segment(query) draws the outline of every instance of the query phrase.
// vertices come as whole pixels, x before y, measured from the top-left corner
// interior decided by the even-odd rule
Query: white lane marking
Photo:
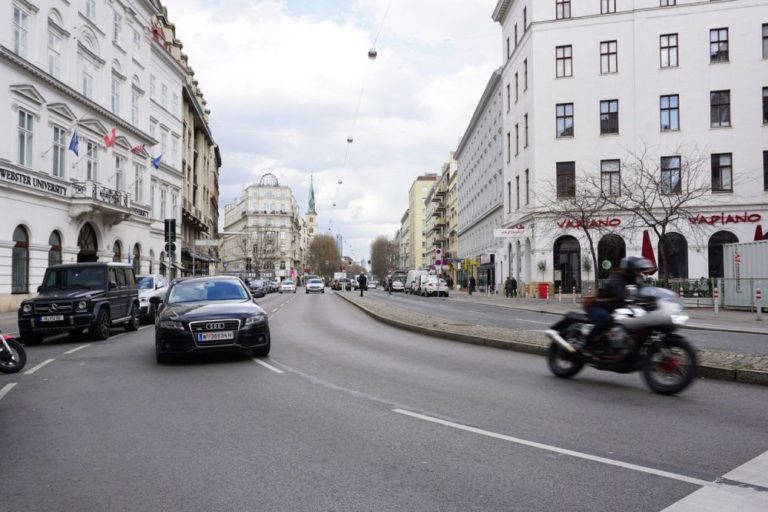
[[[90,346],[90,344],[85,344],[87,345],[82,345],[80,346],[65,352],[64,354],[66,355],[71,354],[80,350],[86,348]]]
[[[718,482],[725,484],[732,481],[733,485],[722,485],[717,488],[707,487],[696,491],[663,510],[662,512],[685,512],[689,511],[704,512],[719,512],[725,510],[737,510],[741,512],[765,512],[768,508],[768,494],[765,490],[768,486],[768,451],[723,476]],[[762,488],[761,490],[751,489],[750,485]]]
[[[272,310],[271,313],[273,313],[273,314],[277,312],[279,309],[280,308],[276,308]]]
[[[139,330],[143,330],[151,327],[154,327],[154,325],[146,325],[148,326],[140,327]]]
[[[114,339],[125,335],[127,333],[119,333],[121,334],[114,335],[109,337],[110,339]]]
[[[514,320],[516,321],[529,323],[538,324],[551,324],[551,322],[537,321],[533,320],[529,320],[525,319],[515,318]]]
[[[41,368],[54,361],[56,359],[49,359],[45,361],[32,368],[24,373],[24,375],[30,375],[34,373]]]
[[[392,412],[408,416],[425,421],[489,437],[539,449],[614,466],[662,477],[680,481],[703,487],[720,487],[716,483],[656,469],[633,464],[557,447],[480,429],[401,409],[393,409]]]
[[[258,364],[274,372],[279,374],[283,374],[285,372],[261,360],[256,358],[252,358],[253,361]]]
[[[0,399],[1,399],[12,389],[18,384],[16,383],[9,383],[4,386],[4,387],[0,389]]]

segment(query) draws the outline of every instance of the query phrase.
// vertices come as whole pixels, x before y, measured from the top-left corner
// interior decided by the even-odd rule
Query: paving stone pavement
[[[459,322],[402,308],[391,304],[353,294],[337,294],[336,295],[358,307],[377,320],[404,329],[446,339],[542,355],[546,353],[549,341],[541,330],[521,330],[477,325]],[[705,349],[697,349],[700,361],[699,377],[758,384],[768,385],[768,356],[762,356]]]

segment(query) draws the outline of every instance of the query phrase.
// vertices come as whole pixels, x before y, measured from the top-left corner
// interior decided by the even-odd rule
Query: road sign
[[[172,254],[175,253],[176,249],[176,244],[174,243],[166,243],[165,245],[165,249],[166,253]]]
[[[212,246],[217,247],[218,245],[218,240],[199,239],[201,240],[195,240],[194,243],[195,246]]]

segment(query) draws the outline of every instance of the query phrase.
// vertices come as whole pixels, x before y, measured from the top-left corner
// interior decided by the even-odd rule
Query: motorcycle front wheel
[[[695,377],[698,364],[696,351],[688,341],[680,337],[674,336],[668,336],[664,341],[651,347],[646,356],[642,371],[645,382],[654,392],[665,395],[672,395],[680,392],[689,386]]]
[[[547,354],[547,361],[550,371],[556,376],[562,378],[570,378],[576,375],[584,367],[584,361],[580,354],[573,354],[566,351],[562,346],[553,341],[549,346]]]
[[[5,340],[10,348],[10,353],[8,353],[3,349],[0,355],[0,372],[8,374],[15,373],[21,370],[25,366],[27,358],[23,345],[14,339]]]

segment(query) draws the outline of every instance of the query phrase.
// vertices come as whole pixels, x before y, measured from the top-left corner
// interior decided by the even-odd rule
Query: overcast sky
[[[438,171],[458,144],[492,71],[502,63],[501,28],[490,19],[496,0],[382,0],[163,0],[210,108],[212,129],[223,158],[220,183],[222,212],[246,184],[257,182],[264,173],[273,172],[282,185],[290,186],[304,214],[307,207],[310,174],[314,175],[320,232],[341,233],[345,240],[344,255],[367,259],[372,239],[379,235],[393,235],[407,206],[407,190],[416,175]],[[366,57],[380,29],[377,60]]]

